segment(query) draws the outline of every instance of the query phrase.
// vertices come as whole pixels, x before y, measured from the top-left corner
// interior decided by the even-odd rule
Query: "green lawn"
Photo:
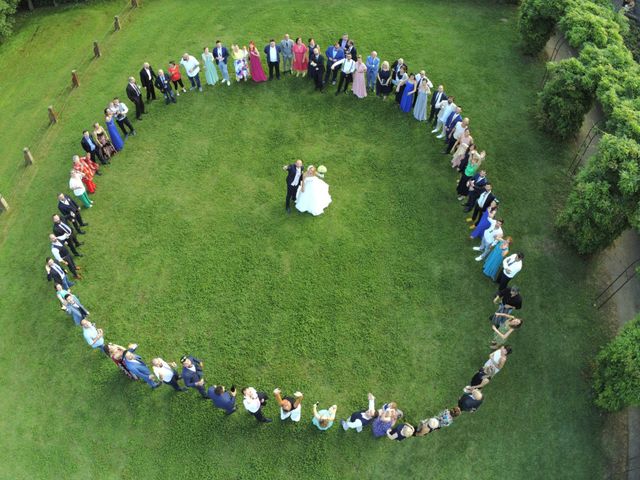
[[[11,201],[12,211],[0,217],[0,329],[0,359],[4,378],[0,406],[0,478],[368,478],[599,478],[605,473],[607,458],[600,436],[602,420],[591,404],[587,369],[606,332],[591,308],[593,273],[591,265],[574,256],[556,237],[551,220],[569,180],[563,174],[569,153],[536,132],[531,110],[543,71],[542,64],[522,59],[516,47],[515,8],[484,1],[443,1],[259,2],[155,0],[127,17],[123,30],[102,40],[103,58],[90,62],[92,40],[103,37],[124,2],[108,2],[38,13],[21,20],[16,34],[0,51],[7,75],[0,100],[4,120],[0,145],[0,191]],[[340,418],[364,406],[368,390],[381,401],[396,400],[412,422],[452,405],[488,352],[494,285],[481,274],[454,191],[454,176],[438,143],[410,116],[400,114],[392,101],[314,94],[309,80],[287,78],[273,83],[208,87],[203,94],[185,94],[170,108],[157,101],[98,184],[82,261],[86,278],[74,289],[111,342],[139,342],[142,356],[177,360],[185,351],[205,359],[209,383],[253,385],[268,391],[279,385],[287,394],[299,388],[306,396],[302,424],[259,425],[242,411],[227,419],[192,392],[177,395],[167,387],[151,392],[146,385],[128,382],[111,363],[90,350],[69,318],[60,312],[42,268],[56,193],[65,186],[71,155],[78,152],[81,131],[95,121],[111,96],[124,94],[125,79],[147,59],[157,69],[187,50],[196,55],[215,40],[262,43],[287,31],[293,36],[313,34],[323,48],[347,30],[362,53],[375,48],[383,59],[403,58],[454,93],[470,118],[474,138],[488,153],[486,167],[501,201],[506,231],[528,258],[516,283],[523,288],[525,326],[515,334],[513,358],[485,392],[486,401],[476,415],[465,414],[448,430],[400,444],[334,428],[322,434],[310,424],[312,402],[337,403]],[[308,163],[327,165],[333,203],[323,216],[285,215],[282,165],[300,156]],[[51,103],[62,111],[59,125],[46,127],[46,107]],[[21,163],[21,148],[31,146],[37,164],[25,170]],[[72,68],[80,69],[81,88],[70,92],[67,86]],[[266,413],[278,416],[272,402]]]

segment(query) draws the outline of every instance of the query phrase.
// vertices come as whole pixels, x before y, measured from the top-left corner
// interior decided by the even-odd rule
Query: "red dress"
[[[96,184],[92,181],[93,177],[93,173],[90,167],[85,163],[81,160],[79,163],[75,163],[73,169],[79,171],[83,173],[82,181],[86,188],[87,192],[93,194],[96,190]]]
[[[293,64],[293,70],[300,72],[306,72],[308,67],[308,61],[305,57],[307,52],[307,46],[303,44],[299,45],[295,43],[292,49],[294,57]]]
[[[255,48],[252,48],[249,55],[250,59],[249,63],[251,75],[252,79],[256,82],[263,82],[267,80],[267,78],[262,66],[259,54]]]

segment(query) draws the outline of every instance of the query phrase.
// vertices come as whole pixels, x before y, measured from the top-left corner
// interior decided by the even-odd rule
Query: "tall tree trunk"
[[[34,9],[33,3],[32,0],[27,0],[27,4],[30,11],[33,11]]]

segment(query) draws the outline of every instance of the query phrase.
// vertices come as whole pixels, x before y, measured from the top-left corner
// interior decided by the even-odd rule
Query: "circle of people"
[[[433,85],[424,71],[409,74],[409,68],[401,57],[394,62],[381,61],[373,50],[364,62],[354,43],[346,34],[322,53],[313,38],[306,45],[299,37],[294,42],[287,34],[279,43],[272,39],[263,49],[268,66],[269,80],[280,79],[281,74],[312,79],[316,90],[323,91],[329,83],[338,84],[335,94],[347,93],[349,84],[355,97],[364,98],[369,90],[384,99],[393,93],[402,113],[412,111],[416,119],[427,124],[436,138],[444,141],[443,153],[452,155],[451,166],[461,174],[456,186],[457,199],[468,216],[470,239],[479,239],[480,244],[471,248],[478,253],[475,260],[483,263],[483,273],[499,285],[493,301],[498,309],[488,317],[493,337],[490,344],[491,354],[464,389],[456,405],[412,424],[395,402],[389,401],[376,408],[374,395],[368,393],[368,406],[340,419],[342,429],[360,432],[369,425],[374,436],[400,441],[415,436],[423,436],[448,426],[463,412],[475,412],[484,401],[484,388],[505,365],[513,349],[505,342],[524,322],[512,313],[522,308],[522,297],[518,287],[508,284],[522,268],[524,256],[522,252],[510,253],[512,238],[503,233],[504,220],[498,215],[500,203],[481,165],[486,159],[485,151],[479,153],[469,128],[469,118],[462,118],[462,109],[440,84],[432,93]],[[51,254],[45,265],[48,280],[52,281],[62,310],[80,327],[88,346],[105,353],[129,379],[145,381],[153,390],[166,383],[180,393],[192,388],[228,416],[236,412],[237,387],[208,383],[205,378],[203,361],[191,355],[180,357],[180,373],[177,364],[159,357],[151,359],[151,370],[137,351],[138,345],[133,343],[125,347],[105,341],[104,331],[89,320],[90,313],[72,290],[75,284],[68,276],[82,280],[81,269],[73,258],[82,256],[77,249],[84,244],[78,238],[89,224],[82,218],[82,208],[91,209],[94,203],[88,195],[96,192],[94,179],[124,147],[125,140],[137,132],[128,118],[128,107],[117,97],[104,109],[106,129],[94,122],[92,131],[84,130],[81,142],[85,155],[75,155],[68,185],[78,202],[65,193],[58,194],[58,214],[53,215],[53,232],[49,235]],[[159,69],[156,73],[149,63],[144,63],[139,73],[141,86],[131,76],[126,87],[127,98],[135,105],[136,118],[139,122],[145,112],[142,89],[148,103],[156,99],[156,87],[162,94],[166,104],[175,103],[178,95],[187,93],[179,66],[185,70],[191,91],[203,91],[200,75],[202,65],[207,85],[231,84],[227,66],[231,56],[236,82],[267,81],[260,53],[252,41],[248,48],[233,44],[230,52],[219,40],[212,49],[204,48],[201,62],[186,52],[179,63],[170,61],[166,71]],[[287,397],[277,387],[272,393],[278,406],[281,421],[300,422],[304,395],[298,391]],[[269,395],[250,386],[241,389],[243,408],[259,422],[269,423],[273,421],[264,414]],[[303,168],[301,160],[284,167],[287,172],[286,210],[295,197]],[[337,419],[337,405],[321,410],[315,402],[311,422],[320,430],[329,430]]]

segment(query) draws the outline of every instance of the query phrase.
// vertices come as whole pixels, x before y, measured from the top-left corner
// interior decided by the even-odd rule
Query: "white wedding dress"
[[[298,191],[296,199],[296,208],[301,212],[308,212],[315,216],[322,214],[325,208],[330,204],[332,200],[328,191],[330,186],[320,178],[316,176],[309,176],[304,181],[304,191],[300,188]]]

